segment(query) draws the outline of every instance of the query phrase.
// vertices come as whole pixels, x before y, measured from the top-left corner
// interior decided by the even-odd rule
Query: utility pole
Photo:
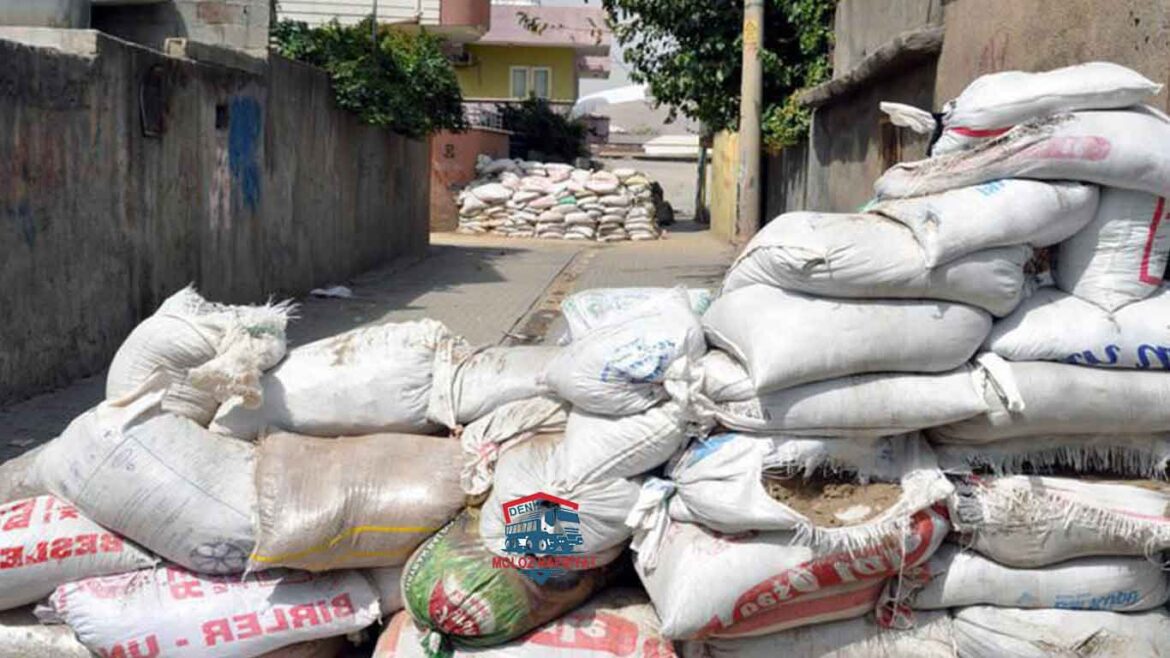
[[[760,186],[762,70],[760,51],[764,36],[764,0],[744,0],[743,50],[739,140],[738,196],[737,217],[733,241],[737,244],[747,243],[760,228]]]

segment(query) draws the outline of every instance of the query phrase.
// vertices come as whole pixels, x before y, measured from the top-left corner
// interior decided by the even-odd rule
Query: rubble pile
[[[629,168],[620,168],[613,171],[592,171],[558,163],[545,163],[507,159],[494,160],[480,155],[476,168],[479,178],[458,195],[460,233],[490,234],[510,237],[600,241],[652,240],[660,237],[651,181],[645,174]]]
[[[380,658],[637,656],[648,658],[1123,656],[1170,656],[1170,585],[1163,567],[1170,544],[1170,347],[1170,299],[1161,280],[1170,254],[1170,226],[1163,200],[1170,192],[1170,119],[1137,104],[1161,88],[1133,72],[1107,63],[1039,74],[997,74],[979,79],[942,114],[940,154],[892,168],[877,182],[878,198],[858,214],[791,213],[775,218],[740,252],[713,301],[705,291],[639,288],[580,291],[562,303],[570,332],[556,345],[475,348],[434,320],[367,326],[289,350],[284,337],[292,306],[239,307],[208,303],[191,289],[179,291],[136,329],[113,360],[105,399],[36,453],[0,466],[0,609],[0,649],[31,655],[179,656],[183,658],[337,656],[355,639]],[[931,128],[913,108],[887,106],[901,124]],[[542,166],[544,181],[575,172]]]

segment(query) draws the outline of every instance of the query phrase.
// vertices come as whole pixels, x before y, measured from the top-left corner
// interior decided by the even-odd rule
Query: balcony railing
[[[499,130],[504,130],[501,107],[509,104],[509,101],[487,100],[472,100],[463,102],[465,119],[470,127]],[[571,110],[573,104],[568,102],[558,102],[550,101],[549,105],[554,111],[567,116]]]

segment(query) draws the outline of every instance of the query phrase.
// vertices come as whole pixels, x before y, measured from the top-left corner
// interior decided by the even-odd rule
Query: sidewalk
[[[420,261],[395,263],[366,273],[344,283],[354,291],[351,299],[300,299],[299,318],[289,326],[290,346],[300,345],[362,325],[410,321],[428,317],[440,320],[475,344],[539,342],[545,338],[558,336],[562,327],[557,310],[561,299],[574,291],[600,287],[661,286],[715,287],[734,254],[731,248],[689,222],[679,222],[677,233],[662,241],[603,245],[541,240],[525,240],[434,234],[428,255]],[[58,390],[0,409],[0,461],[8,460],[57,435],[73,418],[102,400],[106,374],[102,373]]]

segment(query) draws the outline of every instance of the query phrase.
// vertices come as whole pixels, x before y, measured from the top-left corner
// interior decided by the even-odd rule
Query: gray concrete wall
[[[833,66],[835,76],[842,75],[879,47],[901,33],[941,23],[943,19],[942,0],[839,0],[835,12]]]
[[[780,153],[763,157],[762,177],[764,182],[763,195],[764,208],[762,220],[765,224],[783,213],[807,210],[807,182],[809,166],[809,151],[807,142],[800,145],[783,149]]]
[[[366,126],[335,106],[327,77],[319,70],[272,56],[266,76],[182,60],[98,34],[96,58],[0,40],[0,178],[0,348],[0,402],[22,397],[101,370],[127,333],[173,291],[193,281],[211,299],[243,303],[299,293],[319,284],[338,281],[397,256],[421,254],[426,249],[428,200],[427,145]],[[144,134],[140,101],[141,83],[151,73],[162,82],[163,130],[157,137]]]
[[[951,0],[947,6],[945,43],[940,58],[937,94],[939,104],[959,94],[966,85],[981,74],[1012,69],[1036,71],[1096,60],[1112,61],[1135,69],[1157,82],[1166,83],[1170,72],[1170,0]],[[1165,89],[1153,103],[1165,110],[1170,107]]]
[[[94,28],[126,40],[161,50],[166,38],[184,38],[194,41],[242,50],[256,56],[265,56],[267,52],[269,20],[269,0],[169,0],[155,4],[109,5],[99,2],[92,6],[91,21]]]

